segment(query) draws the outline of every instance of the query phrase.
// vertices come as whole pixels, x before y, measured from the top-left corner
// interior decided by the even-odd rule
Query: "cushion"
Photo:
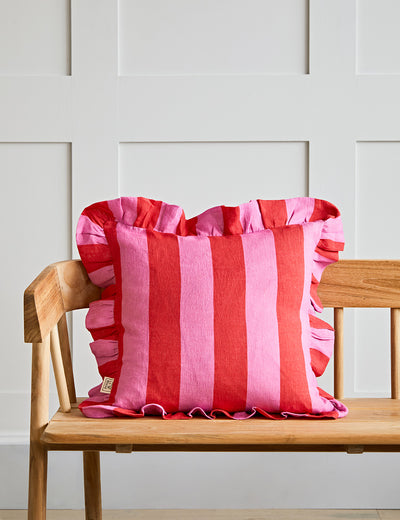
[[[91,348],[97,360],[102,383],[91,390],[80,408],[87,417],[96,417],[160,415],[164,418],[190,418],[198,414],[211,419],[221,415],[235,419],[246,419],[256,414],[271,418],[285,418],[290,416],[339,418],[348,413],[345,406],[317,387],[317,377],[323,373],[332,353],[334,334],[332,327],[315,316],[323,309],[316,291],[323,269],[338,258],[338,251],[344,248],[340,213],[334,205],[318,199],[302,198],[273,201],[257,200],[235,207],[217,206],[188,221],[179,206],[140,197],[134,198],[124,197],[91,205],[82,212],[77,229],[77,242],[82,261],[93,283],[103,288],[101,299],[90,304],[85,324],[93,336]]]

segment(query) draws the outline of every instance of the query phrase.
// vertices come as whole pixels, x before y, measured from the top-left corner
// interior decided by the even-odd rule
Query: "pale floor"
[[[265,510],[196,510],[171,510],[111,510],[103,512],[103,520],[354,520],[400,520],[400,510],[304,510]],[[47,515],[47,520],[84,520],[84,511],[66,510],[48,510]],[[0,520],[26,520],[26,510],[0,510]]]

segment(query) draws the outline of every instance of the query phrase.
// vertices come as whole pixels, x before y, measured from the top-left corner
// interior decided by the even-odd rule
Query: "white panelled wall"
[[[0,353],[0,509],[26,507],[27,494],[30,346],[23,344],[22,291],[46,264],[76,255],[74,232],[79,213],[90,203],[123,195],[140,195],[182,205],[188,217],[216,204],[234,205],[256,198],[283,198],[308,195],[330,200],[343,211],[347,258],[400,258],[398,195],[400,188],[400,1],[389,0],[127,0],[0,0],[0,159],[3,235],[0,263],[3,277],[0,307],[2,338]],[[140,453],[126,455],[102,454],[104,508],[265,508],[400,508],[398,485],[399,454],[228,454]],[[389,340],[388,313],[372,310],[346,313],[346,355],[345,388],[347,396],[382,395],[389,392]],[[79,454],[50,453],[49,507],[83,508],[81,460]],[[84,312],[78,312],[73,322],[74,360],[78,392],[83,395],[100,380],[88,346],[89,334],[83,330]],[[331,387],[333,372],[329,369],[322,386]],[[57,405],[52,385],[52,412]],[[386,333],[387,345],[379,341]]]

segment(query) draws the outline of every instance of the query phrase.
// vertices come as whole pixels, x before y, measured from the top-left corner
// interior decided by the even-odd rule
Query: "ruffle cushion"
[[[315,317],[315,311],[320,312],[322,307],[316,291],[324,268],[338,259],[338,253],[344,246],[340,214],[336,207],[325,201],[309,198],[301,198],[273,201],[256,200],[234,207],[220,206],[212,208],[195,217],[187,220],[181,207],[149,199],[124,197],[119,199],[97,203],[85,209],[80,218],[77,230],[77,241],[80,254],[92,282],[103,288],[102,300],[91,304],[87,319],[87,326],[95,340],[91,346],[97,360],[101,376],[117,380],[110,395],[101,392],[101,385],[92,389],[87,400],[81,404],[81,409],[86,416],[101,417],[117,415],[140,417],[146,414],[159,414],[166,418],[189,418],[197,414],[211,419],[222,414],[234,419],[245,419],[258,413],[270,418],[284,418],[291,415],[309,417],[341,417],[347,413],[346,407],[326,394],[321,397],[321,410],[317,413],[295,413],[284,410],[264,410],[256,406],[251,406],[246,410],[229,411],[222,409],[206,409],[197,405],[190,410],[170,412],[158,403],[148,403],[134,410],[119,406],[114,401],[121,371],[123,330],[115,317],[116,309],[121,304],[115,305],[116,289],[115,257],[106,233],[107,227],[118,223],[132,228],[185,237],[214,237],[232,235],[249,235],[265,230],[321,221],[319,239],[314,248],[311,270],[312,274],[308,310],[310,322],[307,359],[315,377],[322,374],[332,353],[334,334],[332,327]]]

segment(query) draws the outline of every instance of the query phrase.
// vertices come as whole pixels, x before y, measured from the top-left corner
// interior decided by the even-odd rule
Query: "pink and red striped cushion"
[[[89,398],[79,406],[87,417],[127,416],[141,417],[147,414],[160,414],[165,418],[187,418],[199,413],[211,419],[221,414],[237,419],[245,419],[257,413],[273,418],[282,418],[290,415],[310,417],[341,417],[347,414],[346,407],[318,388],[316,377],[322,374],[332,353],[334,331],[314,314],[322,309],[316,291],[323,269],[338,258],[338,251],[344,248],[339,210],[327,202],[309,197],[276,201],[254,201],[235,207],[214,207],[187,221],[180,207],[139,197],[118,199],[95,204],[85,209],[78,222],[77,241],[81,257],[92,281],[103,288],[102,299],[91,304],[86,322],[94,340],[91,347],[97,359],[100,374],[110,388],[100,385],[89,391]]]

